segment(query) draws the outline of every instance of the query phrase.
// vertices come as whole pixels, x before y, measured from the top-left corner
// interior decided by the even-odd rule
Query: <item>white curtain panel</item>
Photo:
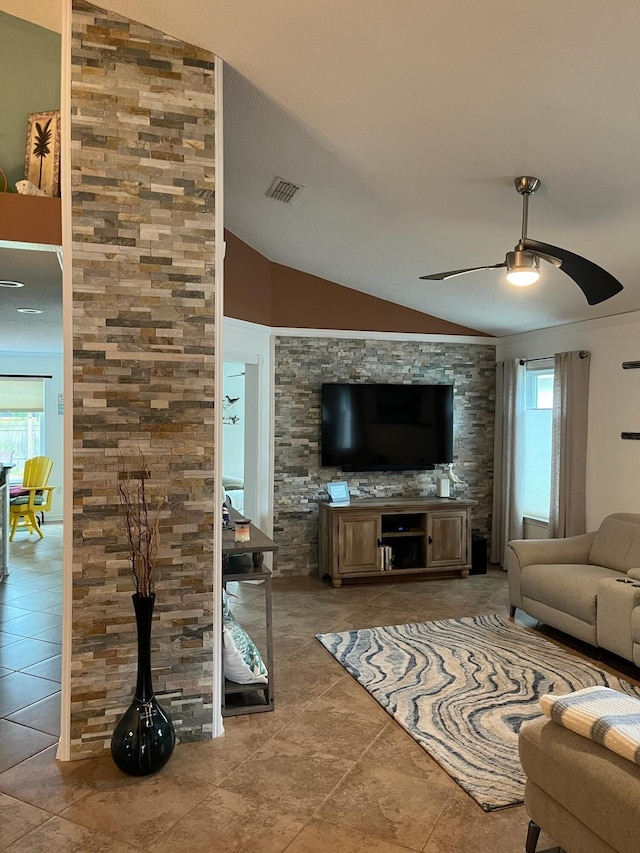
[[[523,496],[524,444],[523,437],[525,405],[525,368],[520,359],[497,362],[494,455],[494,480],[490,562],[506,566],[506,547],[509,540],[523,538]]]
[[[584,533],[586,528],[586,465],[590,353],[582,350],[555,354],[554,361],[553,428],[552,445],[551,489],[549,525],[549,538],[560,538]]]

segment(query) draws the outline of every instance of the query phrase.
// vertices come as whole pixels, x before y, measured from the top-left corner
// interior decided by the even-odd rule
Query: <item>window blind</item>
[[[525,412],[525,462],[523,511],[525,516],[548,521],[550,504],[551,463],[552,423],[552,411],[548,409],[530,409]]]
[[[31,378],[9,379],[0,379],[0,412],[44,412],[44,380],[40,378]]]
[[[551,475],[551,454],[553,419],[552,411],[554,366],[553,359],[537,359],[535,364],[527,364],[526,387],[526,410],[524,416],[524,481],[523,512],[526,517],[548,521],[549,516]]]

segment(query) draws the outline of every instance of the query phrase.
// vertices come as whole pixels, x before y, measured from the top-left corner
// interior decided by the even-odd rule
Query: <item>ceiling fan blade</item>
[[[476,271],[506,267],[506,261],[501,263],[493,265],[488,265],[470,268],[461,269],[439,273],[421,276],[419,280],[444,280],[468,273]]]
[[[623,289],[622,284],[611,274],[593,262],[568,250],[527,238],[522,241],[524,248],[538,253],[543,257],[549,255],[560,262],[560,268],[573,279],[583,292],[589,305],[598,304],[612,297]]]

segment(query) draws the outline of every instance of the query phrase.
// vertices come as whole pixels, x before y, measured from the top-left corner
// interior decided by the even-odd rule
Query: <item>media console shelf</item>
[[[471,567],[471,508],[477,505],[477,501],[452,498],[402,498],[357,499],[348,504],[319,501],[319,551],[320,577],[329,576],[334,587],[340,587],[344,581],[380,579],[411,575],[440,575],[456,573],[467,578]]]

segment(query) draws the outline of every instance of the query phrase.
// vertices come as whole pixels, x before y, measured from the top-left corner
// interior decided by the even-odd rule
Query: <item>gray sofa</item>
[[[640,666],[640,514],[616,513],[605,517],[598,531],[562,539],[540,540],[512,540],[507,548],[507,566],[511,615],[519,608],[540,621],[588,643],[608,650]]]

